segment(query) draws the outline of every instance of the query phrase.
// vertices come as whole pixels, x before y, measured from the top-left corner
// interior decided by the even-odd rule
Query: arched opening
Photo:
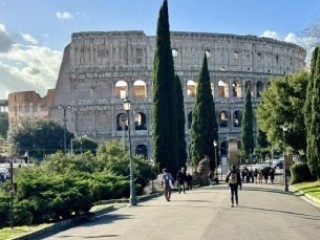
[[[144,81],[140,80],[136,80],[133,85],[133,96],[138,99],[143,99],[147,97],[146,84]]]
[[[257,90],[256,97],[259,98],[260,98],[262,93],[263,88],[263,84],[260,80],[259,82],[258,80],[256,88]]]
[[[189,97],[194,98],[196,94],[196,83],[192,80],[188,80],[187,83],[187,94]]]
[[[227,157],[228,153],[228,143],[227,141],[223,141],[220,146],[220,156],[223,157]]]
[[[135,130],[147,130],[146,119],[146,115],[144,113],[140,112],[138,113],[136,113],[135,118]]]
[[[144,157],[146,160],[148,156],[148,149],[145,145],[141,144],[137,146],[135,150],[135,155],[140,155]]]
[[[229,97],[228,90],[229,92],[228,87],[228,85],[226,81],[220,80],[219,79],[218,86],[218,93],[219,97],[225,97],[225,98]]]
[[[246,92],[249,90],[251,94],[251,97],[253,93],[252,92],[252,85],[251,81],[247,81],[245,84],[245,88]]]
[[[121,80],[117,82],[115,86],[115,98],[122,99],[123,99],[127,96],[128,92],[128,86],[126,82]]]
[[[241,112],[238,110],[234,112],[233,121],[233,126],[236,127],[240,127],[241,125]]]
[[[219,117],[220,127],[228,127],[228,119],[227,112],[225,111],[221,111]]]
[[[123,113],[121,113],[117,115],[117,131],[126,130],[128,130],[128,127],[127,114]]]
[[[241,97],[241,85],[239,80],[234,80],[232,84],[232,89],[233,97]]]

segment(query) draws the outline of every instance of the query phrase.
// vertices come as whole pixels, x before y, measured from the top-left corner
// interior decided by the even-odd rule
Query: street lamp
[[[215,166],[217,170],[217,142],[215,139],[213,142],[215,153]]]
[[[133,165],[132,152],[131,143],[130,124],[130,117],[129,113],[131,109],[131,101],[126,97],[124,101],[123,102],[123,107],[127,114],[128,124],[128,134],[129,148],[129,152],[130,170],[130,200],[129,205],[132,206],[136,206],[137,204],[136,194],[135,190],[134,179],[134,172]]]
[[[286,142],[285,143],[286,132],[288,131],[288,127],[285,123],[282,127],[283,133],[283,154],[284,162],[283,160],[284,176],[284,191],[287,192],[288,192],[288,187],[287,174],[285,154]]]
[[[66,109],[70,109],[70,106],[63,105],[59,105],[59,107],[57,108],[63,109],[63,114],[64,118],[63,116],[64,128],[64,137],[63,135],[64,143],[64,153],[65,155],[67,151],[66,146],[66,124],[67,120],[66,115]]]

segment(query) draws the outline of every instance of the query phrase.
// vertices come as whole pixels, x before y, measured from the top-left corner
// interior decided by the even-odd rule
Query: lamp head
[[[125,111],[130,111],[131,109],[131,101],[126,97],[124,101],[123,102],[123,107]]]

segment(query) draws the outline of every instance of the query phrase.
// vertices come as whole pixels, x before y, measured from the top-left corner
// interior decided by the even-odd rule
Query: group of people
[[[178,172],[176,176],[176,181],[178,189],[178,190],[179,195],[181,192],[186,193],[186,185],[189,190],[192,190],[192,176],[190,173],[186,173],[185,169],[183,166]],[[164,194],[167,201],[170,201],[172,187],[173,189],[175,182],[175,180],[172,175],[168,170],[167,168],[164,168],[162,178],[163,178],[162,185],[164,184]]]
[[[249,170],[246,166],[241,172],[242,181],[244,181],[248,183],[252,182],[253,183],[262,183],[264,178],[264,182],[267,183],[268,183],[270,176],[270,181],[273,185],[275,177],[275,170],[274,168],[254,169],[256,170],[250,169]]]
[[[228,184],[231,190],[231,207],[234,207],[234,205],[238,206],[239,202],[238,192],[238,188],[242,189],[241,179],[240,172],[236,167],[237,166],[233,165],[232,166],[226,177],[226,181]],[[192,188],[192,175],[188,173],[187,175],[183,166],[178,172],[176,178],[177,183],[178,187],[178,191],[179,195],[182,191],[185,193],[185,183],[187,183],[189,189],[191,190]],[[171,195],[171,191],[174,186],[175,179],[174,179],[172,175],[168,170],[169,169],[165,168],[163,170],[162,180],[163,178],[162,184],[162,186],[164,182],[164,192],[165,198],[169,203]],[[214,179],[216,175],[212,171],[212,176],[208,176],[210,180]]]

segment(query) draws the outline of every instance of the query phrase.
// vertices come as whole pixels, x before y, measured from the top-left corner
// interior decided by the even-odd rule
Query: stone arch
[[[146,117],[146,116],[143,112],[139,112],[135,114],[135,130],[147,130]]]
[[[256,91],[256,97],[259,98],[260,98],[262,93],[263,87],[263,83],[260,81],[258,81],[256,85],[256,89],[257,93]]]
[[[241,88],[241,83],[240,81],[235,79],[232,84],[232,91],[233,97],[239,97],[237,98],[241,97],[242,93]]]
[[[133,85],[133,96],[138,99],[143,99],[147,98],[147,90],[145,81],[141,80],[136,80]]]
[[[241,127],[241,123],[242,115],[241,111],[237,110],[236,110],[233,115],[233,126],[236,127]]]
[[[227,157],[228,155],[228,143],[227,141],[223,141],[223,143],[222,141],[219,148],[220,152],[220,156],[223,157]]]
[[[196,94],[196,82],[195,82],[192,80],[188,80],[187,83],[187,95],[192,98],[194,98]]]
[[[114,94],[115,98],[122,99],[124,99],[127,95],[128,97],[128,85],[125,81],[121,80],[117,81],[119,82],[116,82],[115,86],[115,90]]]
[[[251,93],[252,96],[252,82],[250,81],[246,81],[245,85],[245,89],[247,93],[248,88]]]
[[[128,130],[128,126],[127,115],[126,113],[119,113],[117,116],[117,122],[116,120],[117,126],[117,131],[119,131],[123,130],[123,128],[126,130]]]
[[[229,97],[229,89],[228,84],[227,82],[223,80],[219,80],[218,85],[218,96],[221,97],[225,97],[225,98]]]
[[[220,127],[228,127],[228,115],[226,111],[221,111],[219,115],[219,119]]]
[[[144,157],[146,160],[148,156],[148,150],[147,146],[144,145],[144,144],[140,144],[136,147],[135,151],[135,155],[140,155]]]

